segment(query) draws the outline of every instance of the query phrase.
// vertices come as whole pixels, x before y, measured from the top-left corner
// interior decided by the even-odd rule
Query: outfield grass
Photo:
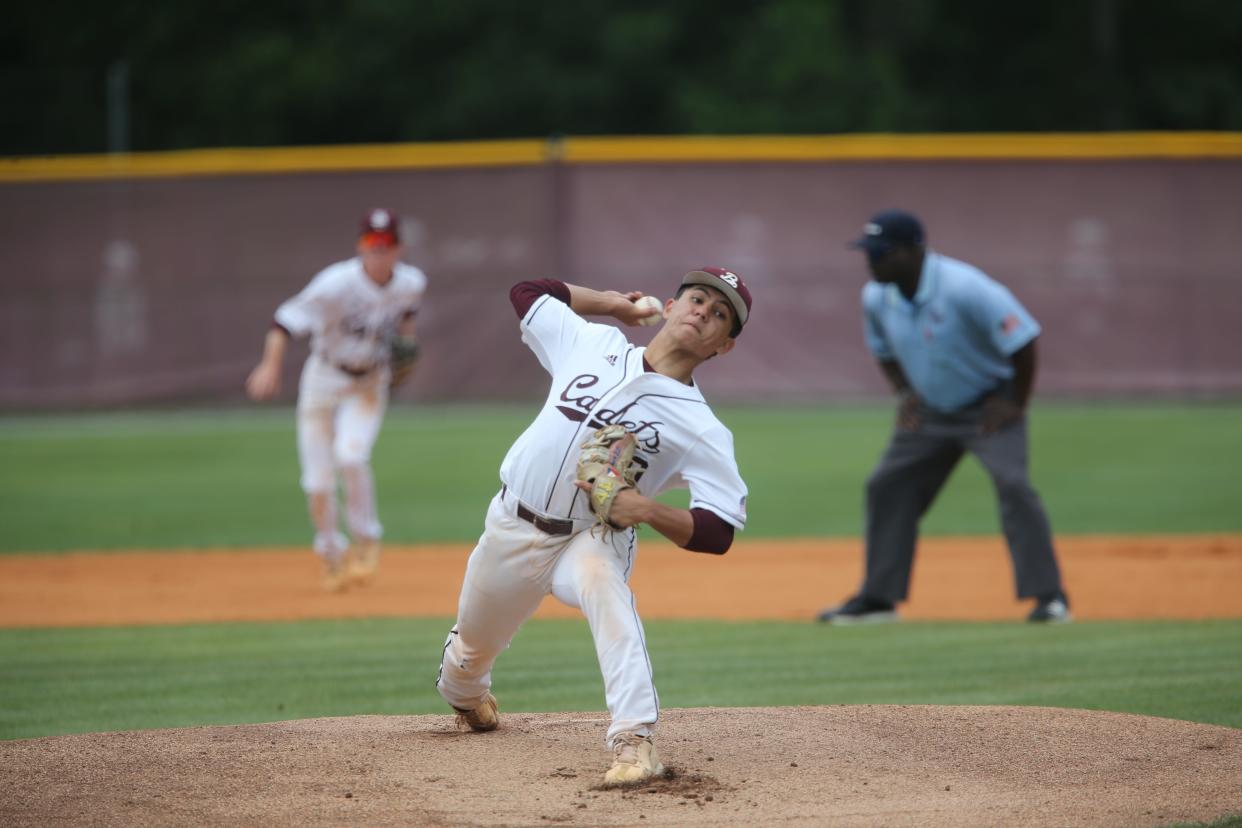
[[[1242,727],[1242,620],[1210,622],[1085,623],[1051,628],[1021,624],[917,624],[843,630],[809,624],[652,622],[647,628],[663,704],[672,707],[862,703],[1042,705],[1113,710]],[[382,620],[56,630],[0,630],[0,739],[123,729],[271,721],[331,715],[444,713],[433,683],[448,619]],[[0,552],[306,544],[309,533],[298,476],[291,409],[250,408],[236,411],[0,418]],[[1197,405],[1041,404],[1032,413],[1033,473],[1058,533],[1242,532],[1236,476],[1227,458],[1242,456],[1242,402]],[[891,413],[888,405],[795,408],[734,407],[718,412],[736,436],[739,464],[751,490],[748,538],[859,534],[863,482],[887,438]],[[503,452],[534,414],[531,407],[396,407],[376,449],[375,466],[388,537],[395,542],[466,541],[476,538]],[[539,621],[528,624],[497,666],[497,693],[510,711],[603,710],[602,686],[588,631],[580,621]],[[962,464],[924,524],[926,534],[993,534],[998,530],[989,485],[975,463]]]
[[[1119,711],[1242,727],[1237,688],[1242,685],[1242,621],[1093,623],[1047,627],[1016,623],[920,623],[841,629],[803,623],[649,622],[648,640],[664,707],[856,704],[1034,705]],[[376,620],[64,630],[0,630],[5,679],[0,685],[0,738],[363,714],[448,714],[433,685],[449,619]],[[530,621],[496,665],[496,692],[509,712],[604,710],[602,685],[587,626],[579,621]]]
[[[251,408],[220,412],[145,413],[0,419],[0,552],[132,548],[173,548],[305,544],[310,534],[298,478],[292,409]],[[1039,404],[1031,414],[1032,472],[1058,533],[1242,532],[1237,480],[1226,458],[1242,456],[1242,402],[1192,405]],[[750,489],[748,537],[855,536],[861,532],[862,485],[888,437],[889,406],[733,407],[718,412],[735,434],[739,464]],[[534,405],[499,407],[394,407],[373,457],[383,519],[391,542],[468,541],[477,537],[487,501],[498,486],[497,470],[504,452],[534,414]],[[999,530],[989,483],[973,459],[962,463],[924,523],[926,534],[993,534]]]

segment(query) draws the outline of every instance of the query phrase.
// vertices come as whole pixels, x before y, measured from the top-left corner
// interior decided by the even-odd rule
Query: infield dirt
[[[357,617],[453,616],[469,544],[387,548],[376,583],[341,594],[325,594],[319,587],[317,561],[307,549],[216,550],[83,553],[0,556],[0,627],[84,626]],[[857,540],[738,541],[725,557],[687,553],[665,542],[643,539],[632,583],[643,619],[686,618],[809,620],[825,605],[839,602],[858,587],[863,556]],[[1195,536],[1059,537],[1059,555],[1076,619],[1186,619],[1242,617],[1242,535],[1199,535]],[[1010,562],[1002,540],[993,537],[927,538],[920,543],[910,600],[901,611],[909,619],[974,620],[1022,619],[1030,605],[1014,598]],[[549,599],[540,610],[539,617],[579,617],[577,612]]]
[[[862,705],[785,708],[665,709],[656,738],[670,776],[634,788],[606,789],[599,784],[609,759],[600,742],[607,722],[601,713],[508,714],[501,693],[502,728],[490,734],[459,733],[450,715],[361,716],[249,725],[76,735],[0,742],[0,825],[197,825],[638,826],[1157,826],[1242,813],[1242,730],[1130,714],[1044,708]],[[417,615],[452,616],[468,545],[387,549],[378,583],[340,595],[324,595],[317,586],[315,561],[305,549],[0,556],[0,626],[24,627]],[[855,588],[862,566],[857,541],[740,542],[725,558],[686,554],[666,544],[645,542],[633,583],[644,618],[806,619]],[[1197,536],[1186,538],[1061,538],[1059,553],[1079,619],[1242,617],[1242,537]],[[1018,619],[1027,609],[1013,598],[1007,557],[998,538],[934,539],[921,543],[908,619]],[[539,611],[545,618],[574,614],[550,601]]]

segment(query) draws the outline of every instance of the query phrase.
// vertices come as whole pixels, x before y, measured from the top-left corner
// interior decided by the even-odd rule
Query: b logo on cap
[[[738,283],[739,281],[737,276],[731,272],[727,271],[723,271],[719,276],[722,280],[735,289],[738,287]]]

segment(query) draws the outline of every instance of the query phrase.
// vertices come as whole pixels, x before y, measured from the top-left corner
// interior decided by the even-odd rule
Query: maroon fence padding
[[[409,260],[426,270],[431,284],[420,323],[425,355],[414,380],[397,396],[421,401],[535,399],[547,390],[543,371],[520,341],[507,287],[521,278],[555,276],[596,288],[635,289],[668,297],[685,270],[712,263],[742,272],[755,295],[752,319],[733,354],[704,366],[699,377],[711,399],[821,400],[882,394],[883,381],[862,343],[858,293],[867,278],[861,254],[845,247],[872,211],[898,205],[923,216],[932,247],[981,267],[1010,287],[1042,323],[1040,393],[1052,395],[1209,395],[1242,393],[1242,360],[1234,344],[1242,277],[1231,249],[1242,229],[1242,160],[1195,161],[1085,161],[571,165],[539,167],[0,184],[0,407],[14,409],[238,401],[276,304],[301,288],[318,269],[352,254],[356,222],[369,205],[389,205],[404,215]],[[303,346],[292,351],[283,398],[293,399]],[[645,343],[653,329],[632,329],[632,339]]]

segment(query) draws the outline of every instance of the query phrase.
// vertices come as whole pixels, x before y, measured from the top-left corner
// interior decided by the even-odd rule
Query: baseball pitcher
[[[458,713],[462,728],[491,731],[500,723],[490,681],[494,661],[548,593],[584,613],[595,641],[611,721],[605,739],[614,756],[605,782],[633,782],[664,773],[651,737],[660,709],[644,634],[628,582],[637,558],[636,526],[645,523],[686,550],[723,555],[745,522],[747,491],[734,460],[732,435],[712,412],[691,374],[704,360],[730,353],[749,315],[752,295],[737,273],[711,266],[685,274],[675,297],[651,308],[639,292],[598,291],[553,280],[522,282],[510,294],[524,340],[551,376],[551,387],[539,414],[509,450],[500,467],[500,490],[491,501],[482,535],[467,564],[456,623],[448,636],[436,685],[441,695]],[[608,316],[630,326],[662,317],[663,325],[646,348],[634,346],[616,326],[586,322],[584,315]],[[689,509],[678,509],[653,499],[672,488],[690,489]]]

